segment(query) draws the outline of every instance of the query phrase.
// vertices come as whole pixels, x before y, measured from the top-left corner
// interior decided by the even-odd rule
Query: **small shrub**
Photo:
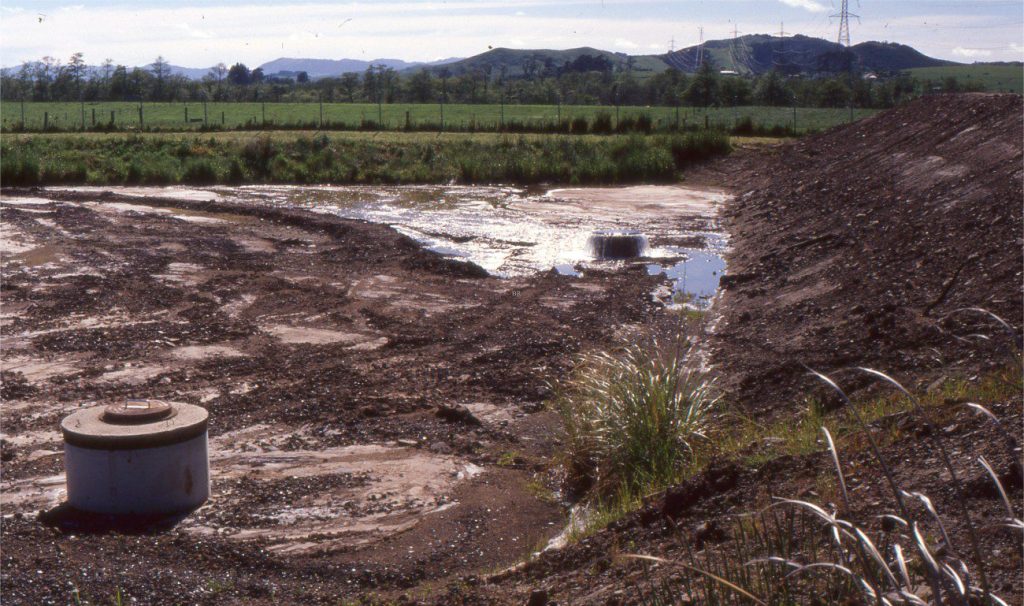
[[[38,159],[30,153],[24,152],[16,152],[9,148],[3,148],[0,160],[0,184],[7,186],[15,186],[32,185],[38,183],[40,179],[40,167]]]
[[[610,134],[613,130],[612,118],[610,114],[606,112],[599,112],[595,117],[591,129],[591,131],[596,134]]]
[[[703,438],[708,414],[717,401],[710,378],[685,366],[685,347],[665,354],[655,343],[648,346],[633,345],[615,353],[593,354],[585,357],[568,390],[557,405],[565,424],[568,436],[568,464],[570,479],[577,489],[593,485],[597,498],[610,496],[621,490],[636,494],[666,485],[677,479],[684,468],[692,459],[695,441]]]
[[[248,167],[253,175],[259,178],[264,178],[270,175],[271,171],[271,165],[278,153],[277,147],[269,136],[263,135],[256,138],[246,143],[242,150],[242,157]]]
[[[586,117],[579,117],[573,118],[570,124],[570,131],[574,134],[586,134],[589,130],[589,123]]]
[[[206,159],[189,159],[185,164],[181,180],[183,183],[198,184],[213,184],[218,182],[218,174],[212,162]]]

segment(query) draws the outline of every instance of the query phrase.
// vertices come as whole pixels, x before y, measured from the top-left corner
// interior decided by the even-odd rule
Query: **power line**
[[[840,19],[839,31],[837,43],[841,46],[850,47],[849,18],[853,17],[859,20],[859,16],[849,12],[849,0],[842,0],[840,14],[831,17]]]

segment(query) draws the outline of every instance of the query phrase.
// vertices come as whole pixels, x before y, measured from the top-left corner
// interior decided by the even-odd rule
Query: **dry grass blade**
[[[830,451],[840,484],[842,500],[843,500],[844,511],[850,511],[850,507],[847,488],[845,479],[836,447],[833,439],[827,427],[822,426],[821,429],[826,439]]]
[[[930,551],[922,535],[916,522],[912,524],[912,533],[916,544],[923,559],[929,568],[935,573],[939,573],[940,568]]]
[[[894,523],[904,527],[908,527],[909,525],[907,521],[903,519],[898,516],[891,514],[883,514],[876,517],[883,520],[888,520]]]
[[[904,581],[904,585],[908,590],[912,589],[912,584],[910,578],[909,571],[900,545],[897,543],[893,545],[893,552],[894,552],[898,568]]]
[[[958,308],[945,315],[948,317],[958,313],[971,312],[989,316],[1002,326],[1012,337],[1018,348],[1022,347],[1021,337],[1009,323],[996,314],[986,309],[975,307]]]
[[[982,414],[1002,429],[1002,424],[1000,420],[990,411],[985,407],[976,403],[970,402],[965,404],[966,406]]]
[[[883,571],[895,590],[899,590],[899,583],[889,568],[884,558],[867,535],[859,528],[855,527],[854,531],[861,545],[865,548],[867,552]]]
[[[928,496],[918,492],[909,493],[905,492],[904,494],[909,497],[918,499],[924,505],[926,509],[938,525],[944,541],[952,549],[952,542],[951,542],[947,532],[945,526],[931,500]]]
[[[983,591],[986,597],[991,593],[975,527],[966,505],[967,501],[959,479],[949,457],[944,441],[939,433],[930,421],[919,401],[895,379],[884,373],[873,369],[860,367],[859,370],[889,383],[908,398],[917,414],[930,430],[929,434],[939,453],[944,466],[950,475],[962,518],[968,530],[968,536],[979,575]],[[989,312],[984,313],[988,313],[1002,322],[1002,319]]]
[[[988,473],[996,487],[1007,512],[1009,520],[1015,520],[1016,516],[1012,506],[1002,484],[994,470],[984,456],[979,456],[978,461],[985,469]]]
[[[942,568],[947,577],[951,579],[961,597],[966,596],[966,586],[960,577],[952,567],[948,564],[943,564]]]
[[[702,569],[691,566],[681,562],[650,556],[638,554],[626,554],[619,557],[673,565],[681,567],[706,577],[735,592],[747,598],[760,606],[767,606],[767,604],[749,592],[724,578]]]
[[[744,567],[748,567],[763,563],[781,564],[788,567],[795,568],[801,568],[802,565],[791,560],[776,556],[769,556],[769,557],[753,559],[743,564]]]
[[[806,565],[787,574],[786,577],[788,578],[808,570],[823,569],[835,572],[839,572],[850,577],[864,592],[871,600],[886,604],[891,604],[890,601],[880,596],[876,590],[863,578],[844,566],[830,562],[818,562]]]
[[[900,490],[897,485],[889,467],[881,455],[878,445],[869,428],[861,416],[859,411],[846,394],[830,377],[805,366],[808,371],[836,391],[853,415],[868,441],[873,455],[881,467],[899,508],[901,516],[906,519],[910,518]]]

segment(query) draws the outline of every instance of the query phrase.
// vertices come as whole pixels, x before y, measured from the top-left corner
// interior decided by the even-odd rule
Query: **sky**
[[[106,58],[125,65],[146,65],[159,55],[178,66],[200,67],[241,62],[253,67],[279,57],[372,59],[387,58],[422,61],[471,56],[496,47],[562,49],[588,46],[631,54],[658,54],[699,43],[702,27],[704,39],[728,38],[734,34],[771,33],[801,34],[836,40],[840,0],[365,0],[354,2],[239,0],[112,0],[67,2],[59,0],[0,0],[0,65],[12,66],[48,55],[65,61],[74,52],[83,52],[88,64],[99,64]],[[931,56],[963,62],[1024,59],[1024,0],[850,0],[850,10],[861,17],[851,21],[851,42],[879,40],[906,43]]]

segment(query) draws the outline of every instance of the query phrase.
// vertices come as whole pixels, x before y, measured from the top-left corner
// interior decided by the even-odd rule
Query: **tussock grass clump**
[[[708,416],[717,401],[712,382],[706,375],[687,367],[684,346],[666,352],[655,343],[649,346],[634,345],[612,353],[594,353],[584,357],[568,389],[558,401],[558,409],[565,423],[568,449],[566,454],[570,479],[577,489],[590,489],[595,499],[621,498],[621,493],[636,495],[664,486],[676,480],[691,461],[698,442],[703,439]]]

